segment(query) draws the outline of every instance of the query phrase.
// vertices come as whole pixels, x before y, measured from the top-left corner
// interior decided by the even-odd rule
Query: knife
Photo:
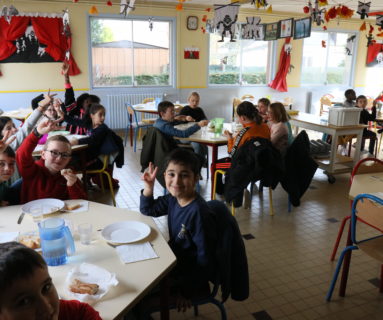
[[[22,212],[17,221],[17,224],[21,224],[22,221],[24,217],[25,213],[26,212]]]

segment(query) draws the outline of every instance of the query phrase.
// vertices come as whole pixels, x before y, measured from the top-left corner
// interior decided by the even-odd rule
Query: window
[[[347,52],[347,40],[351,37],[356,36],[356,33],[329,32],[320,32],[312,31],[310,37],[304,39],[303,48],[301,83],[303,85],[330,85],[334,84],[339,85],[350,85],[352,72],[352,58],[354,53],[353,44],[357,42],[355,38],[348,47],[350,51],[350,56]]]
[[[172,77],[171,40],[172,20],[153,20],[153,27],[150,31],[148,19],[118,19],[95,17],[90,17],[90,29],[92,72],[92,81],[93,87],[122,87],[161,86],[167,86],[172,85],[173,81]]]
[[[230,42],[227,38],[225,42],[218,42],[222,36],[215,34],[210,34],[210,46],[209,69],[209,85],[225,84],[230,85],[264,85],[269,82],[268,75],[268,70],[271,42],[248,40],[236,40],[236,42]]]

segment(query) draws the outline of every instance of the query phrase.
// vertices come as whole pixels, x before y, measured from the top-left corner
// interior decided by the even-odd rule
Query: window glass
[[[267,83],[267,71],[269,52],[269,42],[249,40],[238,40],[231,42],[227,39],[223,42],[218,42],[222,36],[215,34],[210,34],[209,76],[209,84],[214,85],[220,84],[251,85],[263,85]]]
[[[171,85],[172,81],[171,76],[171,52],[170,48],[171,38],[171,21],[153,21],[153,29],[150,30],[148,20],[124,19],[117,19],[90,17],[90,32],[92,51],[92,78],[94,87],[127,86],[166,86]]]

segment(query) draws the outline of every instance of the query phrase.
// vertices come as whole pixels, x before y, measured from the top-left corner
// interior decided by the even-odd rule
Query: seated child
[[[200,97],[197,92],[192,92],[188,98],[188,103],[190,104],[182,108],[179,115],[175,117],[176,120],[192,122],[194,121],[197,122],[204,120],[208,120],[202,108],[199,107]],[[190,142],[193,148],[196,153],[201,155],[205,159],[208,152],[207,146],[196,142]]]
[[[366,96],[362,95],[361,95],[357,97],[356,101],[357,107],[363,109],[361,110],[359,123],[362,124],[367,125],[369,121],[374,121],[376,118],[376,108],[375,104],[371,109],[371,113],[369,113],[366,109],[367,104],[367,100]],[[363,138],[370,138],[369,145],[369,153],[374,156],[374,150],[376,139],[376,133],[371,131],[366,128],[364,128],[363,133]],[[361,146],[361,151],[364,151],[365,139],[362,139]]]
[[[356,106],[355,102],[356,98],[356,94],[354,90],[353,89],[349,89],[345,91],[345,97],[346,99],[343,104],[343,107],[354,107]]]
[[[73,124],[80,128],[84,128],[87,132],[89,136],[79,139],[75,139],[71,140],[71,145],[88,144],[87,155],[87,169],[91,170],[102,168],[103,164],[99,156],[102,154],[110,154],[114,157],[118,167],[122,167],[124,161],[123,158],[123,146],[122,139],[118,136],[104,123],[105,119],[105,107],[99,104],[95,103],[89,106],[89,108],[83,119],[77,119],[65,114],[63,119],[69,124]],[[112,141],[107,141],[114,144],[114,146],[110,146],[110,152],[102,151],[108,136],[110,137]],[[118,180],[113,179],[113,183],[114,187],[118,187]],[[109,169],[112,176],[113,165],[111,165]],[[98,184],[98,180],[93,180]]]
[[[202,120],[198,122],[194,125],[185,130],[181,130],[174,128],[175,125],[179,124],[179,122],[175,121],[175,112],[173,103],[168,101],[163,101],[159,103],[158,108],[159,117],[154,124],[155,129],[156,128],[166,135],[173,137],[184,138],[188,137],[200,129],[208,124],[208,120]],[[196,144],[192,146],[196,153],[200,155],[201,159],[204,159],[206,154],[203,149],[198,147],[200,144]]]
[[[55,198],[63,200],[72,199],[86,199],[87,196],[83,189],[82,185],[75,173],[71,169],[65,170],[71,158],[71,146],[69,141],[64,136],[56,135],[48,138],[41,153],[41,159],[35,161],[32,154],[41,136],[53,130],[57,129],[57,121],[48,121],[46,122],[41,122],[24,141],[18,150],[16,155],[16,159],[20,174],[23,180],[21,192],[21,203],[25,203],[29,201],[44,198]]]
[[[49,274],[47,265],[41,255],[36,251],[16,242],[0,243],[0,293],[0,319],[14,320],[21,319],[83,320],[101,320],[100,314],[89,305],[75,300],[60,300],[55,287]]]
[[[268,121],[268,114],[267,112],[271,102],[270,101],[268,98],[262,98],[258,100],[258,103],[257,108],[260,116],[262,117],[264,123]]]
[[[197,157],[193,152],[183,149],[175,149],[168,156],[165,167],[165,177],[166,187],[169,194],[153,199],[153,190],[157,169],[150,162],[148,171],[143,174],[144,187],[140,199],[140,212],[146,215],[155,217],[168,215],[169,237],[169,244],[177,258],[177,265],[171,274],[171,284],[177,295],[177,306],[190,305],[186,301],[192,296],[193,292],[209,280],[214,269],[213,252],[216,239],[215,224],[213,216],[206,202],[195,190],[196,184],[199,179],[201,165]]]
[[[269,116],[269,120],[268,124],[270,128],[272,145],[281,152],[282,155],[284,155],[289,144],[289,130],[288,121],[289,119],[287,114],[285,108],[282,103],[278,102],[270,104],[268,111]]]

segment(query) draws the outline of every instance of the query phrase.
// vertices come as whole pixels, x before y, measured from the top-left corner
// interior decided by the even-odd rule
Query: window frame
[[[339,29],[332,29],[324,30],[320,28],[316,27],[317,28],[312,28],[311,32],[334,33],[345,33],[352,34],[356,36],[355,41],[352,52],[350,76],[347,83],[339,84],[330,84],[326,83],[318,84],[303,84],[302,81],[303,61],[304,39],[302,39],[303,43],[302,44],[300,72],[300,87],[309,88],[317,88],[323,86],[327,88],[335,88],[340,86],[345,87],[353,87],[355,79],[355,71],[357,56],[357,51],[359,43],[359,32],[355,30]],[[326,63],[329,55],[329,50],[326,46]],[[327,70],[327,64],[326,67]]]
[[[177,21],[176,17],[156,16],[130,15],[125,19],[122,15],[108,14],[101,14],[95,15],[87,14],[87,27],[88,49],[88,62],[89,84],[91,90],[99,90],[110,89],[117,90],[122,89],[126,90],[133,89],[148,89],[175,88],[177,83],[176,72],[177,65],[176,54],[176,43]],[[144,86],[142,85],[138,86],[133,84],[130,86],[105,86],[101,87],[93,85],[93,59],[92,54],[91,31],[91,21],[90,23],[92,17],[97,18],[119,20],[147,20],[151,17],[155,23],[157,21],[165,21],[170,23],[170,31],[169,33],[170,37],[169,41],[170,47],[170,54],[169,58],[170,64],[170,69],[169,76],[170,84],[168,85],[153,86],[151,85]]]
[[[276,51],[278,40],[268,41],[268,48],[269,46],[268,55],[268,62],[266,66],[266,84],[243,84],[239,83],[235,84],[210,84],[209,81],[210,56],[210,33],[208,38],[207,36],[207,48],[208,46],[206,79],[207,87],[215,88],[224,87],[267,87],[270,82],[275,76]],[[241,47],[241,57],[240,55],[241,67],[242,65],[242,45]],[[242,40],[249,40],[247,39],[238,39],[235,41]],[[242,74],[242,69],[239,73]],[[252,41],[257,41],[256,39]]]

